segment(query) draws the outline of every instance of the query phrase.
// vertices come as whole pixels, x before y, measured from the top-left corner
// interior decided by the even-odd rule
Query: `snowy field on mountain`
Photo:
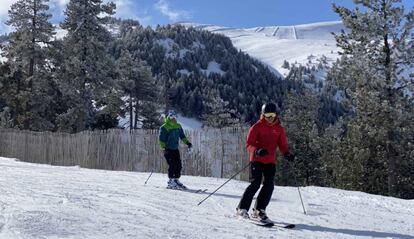
[[[165,57],[168,58],[179,58],[181,59],[185,57],[185,56],[188,52],[192,52],[196,49],[201,48],[201,49],[205,49],[204,45],[197,41],[192,43],[191,49],[180,49],[178,44],[172,39],[171,38],[167,38],[165,39],[161,39],[156,41],[156,43],[164,48],[166,52],[165,53]],[[212,73],[214,73],[218,74],[222,76],[226,73],[225,72],[221,70],[221,66],[217,61],[213,60],[208,63],[206,70],[200,67],[199,66],[200,71],[206,75],[207,76],[208,76]],[[191,72],[186,69],[180,69],[182,70],[177,70],[177,73],[188,75],[192,74],[192,72]]]
[[[341,22],[324,22],[320,23],[307,24],[292,26],[277,26],[261,27],[242,29],[190,23],[180,23],[186,26],[191,26],[227,36],[231,39],[235,47],[273,68],[277,72],[285,77],[290,71],[282,67],[285,60],[291,63],[295,63],[305,65],[309,63],[318,64],[314,60],[326,55],[328,62],[333,62],[339,57],[335,39],[331,33],[333,32],[338,33],[344,28]]]
[[[233,180],[199,206],[196,204],[227,180],[224,179],[184,176],[180,180],[191,189],[209,189],[204,193],[196,193],[166,189],[167,176],[163,174],[153,174],[145,187],[144,182],[150,173],[95,170],[76,167],[63,167],[25,163],[0,157],[0,238],[135,238],[303,238],[414,238],[414,201],[321,187],[305,187],[301,189],[308,214],[304,216],[296,187],[276,187],[267,213],[274,221],[294,223],[298,226],[294,229],[262,228],[234,217],[235,209],[247,183]]]

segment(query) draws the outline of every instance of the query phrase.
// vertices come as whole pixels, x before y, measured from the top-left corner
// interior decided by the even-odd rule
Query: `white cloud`
[[[115,3],[117,7],[116,10],[116,16],[123,19],[127,19],[128,18],[137,20],[143,25],[151,25],[152,17],[145,12],[138,13],[137,8],[139,1],[133,0],[104,0],[105,3],[111,1]],[[11,31],[9,27],[4,24],[8,17],[8,11],[13,3],[17,2],[19,0],[1,0],[0,9],[0,34]],[[66,7],[70,0],[50,0],[49,4],[50,10],[54,17],[54,20],[60,20],[64,17],[63,13]],[[167,5],[167,10],[169,10],[168,3]]]
[[[138,13],[137,9],[137,5],[139,5],[138,1],[130,0],[106,0],[105,2],[111,1],[115,3],[116,5],[116,16],[123,19],[133,19],[137,20],[143,25],[150,25],[152,20],[152,17],[146,14]]]
[[[60,8],[64,9],[69,1],[70,0],[53,0],[50,2],[56,2]]]
[[[8,19],[8,11],[13,3],[17,2],[17,0],[1,0],[0,9],[0,34],[6,33],[11,31],[11,27],[7,26],[5,23]]]
[[[180,19],[187,18],[189,18],[191,14],[190,13],[190,12],[182,10],[174,10],[170,8],[169,3],[165,0],[160,0],[153,6],[163,14],[167,16],[171,21],[176,21]]]
[[[11,5],[16,2],[18,1],[16,0],[1,0],[0,9],[0,17],[2,18],[7,16],[8,12],[8,9],[9,11]]]
[[[57,19],[61,19],[63,16],[65,8],[66,10],[66,5],[68,4],[70,0],[50,0],[49,5],[49,12],[53,14],[53,18],[56,20]]]
[[[10,9],[12,4],[13,4],[19,0],[1,0],[0,9],[0,34],[6,33],[12,31],[13,29],[5,24],[5,23],[8,19],[8,12]],[[63,11],[69,1],[70,0],[50,0],[50,10],[53,15],[56,15],[63,14]]]
[[[8,13],[8,11],[13,3],[17,2],[17,0],[1,0],[0,9],[0,17],[7,17]],[[70,0],[52,0],[49,2],[53,5],[55,5],[59,6],[59,8],[63,9],[69,1]]]

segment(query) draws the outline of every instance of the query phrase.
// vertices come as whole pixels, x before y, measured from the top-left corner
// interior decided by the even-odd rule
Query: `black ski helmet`
[[[277,111],[277,106],[273,103],[269,102],[271,103],[266,103],[262,105],[261,113],[265,114],[266,113],[277,113],[275,114],[279,113]]]

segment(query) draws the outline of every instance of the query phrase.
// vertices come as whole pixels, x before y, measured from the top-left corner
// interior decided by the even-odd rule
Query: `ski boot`
[[[181,188],[179,186],[173,178],[170,178],[167,185],[167,189],[177,189]]]
[[[257,221],[265,225],[267,225],[269,226],[274,224],[274,222],[268,218],[267,214],[266,214],[265,210],[261,209],[253,209],[253,212],[251,216],[252,219]]]
[[[237,208],[237,212],[236,213],[239,218],[246,219],[250,219],[248,212],[246,209],[241,209]]]
[[[172,180],[176,181],[175,182],[175,183],[180,189],[185,190],[188,188],[180,182],[178,178]]]

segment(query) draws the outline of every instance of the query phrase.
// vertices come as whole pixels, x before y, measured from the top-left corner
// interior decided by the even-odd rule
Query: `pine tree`
[[[137,64],[138,71],[137,82],[133,92],[133,95],[136,100],[135,109],[135,114],[143,117],[144,128],[149,128],[149,125],[159,125],[159,118],[157,113],[155,110],[154,104],[159,103],[158,96],[159,91],[154,78],[152,75],[150,65],[149,67],[145,61],[138,61]],[[134,127],[137,128],[138,119],[136,116],[134,123]]]
[[[119,77],[118,81],[123,91],[126,95],[127,99],[127,105],[126,109],[128,113],[129,119],[129,129],[133,129],[133,117],[134,113],[133,108],[134,100],[132,94],[133,90],[135,87],[135,83],[134,78],[137,74],[137,68],[133,66],[133,60],[131,55],[127,50],[122,50],[121,55],[117,62]]]
[[[286,69],[290,69],[290,65],[288,61],[286,60],[284,60],[282,67],[282,68]]]
[[[155,110],[154,104],[157,100],[157,90],[154,79],[152,76],[151,71],[145,62],[133,58],[131,54],[126,50],[122,50],[120,58],[118,60],[119,82],[128,99],[127,111],[129,112],[129,129],[137,129],[140,120],[144,128],[148,128],[153,125],[157,125],[159,123],[157,113]]]
[[[360,188],[365,191],[390,195],[404,197],[404,192],[400,190],[407,181],[406,176],[401,177],[402,161],[411,162],[410,153],[410,145],[413,129],[412,124],[409,120],[413,112],[413,102],[404,96],[408,90],[413,90],[412,78],[406,76],[406,70],[412,68],[414,63],[413,44],[414,9],[406,14],[400,0],[357,0],[357,4],[362,5],[364,10],[356,9],[352,10],[334,5],[334,10],[340,15],[349,31],[335,36],[338,44],[342,49],[342,62],[338,69],[344,75],[335,79],[335,83],[340,86],[348,97],[350,109],[354,112],[355,117],[348,125],[346,144],[347,152],[345,156],[349,161],[356,162],[362,166],[361,170],[356,170],[354,176],[359,179]]]
[[[345,159],[342,157],[341,144],[344,134],[345,129],[345,124],[343,118],[339,118],[333,125],[330,125],[323,130],[320,137],[315,140],[318,152],[319,152],[321,165],[321,176],[322,180],[321,185],[333,187],[346,188],[346,186],[341,183],[350,181],[343,178],[345,174],[349,173],[351,170],[344,169],[342,161]]]
[[[64,50],[63,55],[64,62],[61,64],[59,73],[60,87],[66,103],[67,111],[59,115],[59,128],[64,131],[75,132],[87,129],[100,128],[99,124],[96,119],[107,119],[109,125],[113,125],[115,119],[120,112],[120,102],[115,79],[115,64],[107,50],[109,43],[113,40],[110,34],[103,25],[105,22],[105,15],[113,15],[115,7],[114,3],[103,4],[101,0],[72,0],[68,3],[65,13],[66,17],[61,25],[62,29],[67,30],[67,34],[63,40],[63,46]]]
[[[9,43],[5,48],[5,55],[8,61],[10,71],[7,77],[9,82],[5,91],[9,93],[5,96],[8,106],[7,110],[12,120],[13,127],[35,130],[53,130],[55,126],[54,94],[50,94],[53,90],[54,84],[50,76],[51,68],[47,61],[52,44],[51,39],[54,34],[54,28],[49,21],[51,16],[48,12],[48,0],[19,0],[10,7],[9,14],[10,19],[6,23],[16,30],[9,35]]]
[[[10,68],[9,63],[1,63],[0,61],[0,109],[3,109],[0,113],[0,126],[4,128],[11,128],[15,126],[14,121],[13,123],[12,111],[10,105],[10,96],[14,94],[8,90],[14,89],[9,84],[13,82],[13,81],[10,76]]]
[[[209,95],[206,95],[204,101],[203,99],[204,105],[203,114],[201,118],[207,126],[217,128],[221,128],[240,125],[241,121],[238,114],[232,109],[228,109],[229,105],[229,102],[223,100],[219,95],[218,90],[212,90]]]
[[[322,181],[321,176],[320,150],[317,141],[319,137],[319,130],[317,126],[318,116],[318,98],[306,89],[299,92],[291,92],[288,96],[286,104],[286,109],[282,121],[286,130],[291,150],[296,153],[296,158],[295,167],[297,171],[299,179],[303,179],[306,185],[320,185]]]

